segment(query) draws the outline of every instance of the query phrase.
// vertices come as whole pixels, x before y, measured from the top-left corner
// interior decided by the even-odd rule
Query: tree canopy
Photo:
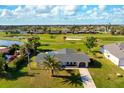
[[[56,60],[54,56],[47,55],[44,57],[45,61],[43,61],[43,65],[45,69],[47,69],[51,70],[51,75],[54,76],[54,73],[61,69],[61,67],[60,62]]]
[[[88,49],[90,50],[96,46],[96,41],[97,41],[95,37],[89,37],[86,39],[86,43],[85,43]]]

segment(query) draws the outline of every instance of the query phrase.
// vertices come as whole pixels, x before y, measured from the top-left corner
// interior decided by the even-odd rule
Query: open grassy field
[[[107,87],[105,88],[114,87],[124,87],[124,77],[117,77],[116,74],[119,73],[123,75],[124,75],[124,71],[105,58],[101,54],[102,58],[99,58],[90,54],[84,43],[85,38],[89,36],[93,36],[98,38],[100,42],[99,41],[100,45],[108,44],[118,42],[124,42],[124,36],[113,36],[109,34],[71,34],[64,34],[52,35],[44,34],[40,34],[36,36],[39,36],[40,37],[40,41],[42,45],[38,48],[40,50],[38,51],[45,50],[56,50],[64,48],[69,48],[80,49],[86,53],[91,57],[93,57],[96,61],[88,68],[92,76],[97,87]],[[33,70],[33,73],[39,73],[34,75],[36,76],[28,76],[26,75],[27,71],[27,67],[25,67],[20,71],[23,73],[15,73],[15,77],[18,77],[16,78],[11,80],[3,79],[0,80],[0,87],[75,87],[75,84],[71,84],[65,83],[66,84],[61,83],[63,82],[65,78],[59,78],[57,77],[51,78],[49,75],[50,72],[48,72],[41,70]],[[67,41],[63,39],[64,36],[69,37],[80,37],[83,39],[78,41],[72,41],[74,40]],[[70,75],[67,71],[63,71],[58,74],[60,75],[66,75],[66,76]],[[16,40],[20,41],[25,42],[25,39],[11,38],[10,36],[10,40]],[[5,33],[4,35],[0,35],[0,39],[9,39],[9,37],[6,37]],[[30,35],[23,35],[23,36],[28,37],[32,35]],[[73,72],[78,74],[79,73],[77,70]],[[94,49],[99,51],[99,47],[98,47]],[[83,87],[82,85],[78,85],[77,87]],[[18,35],[18,36],[22,36],[22,35]],[[33,35],[35,36],[37,35]]]

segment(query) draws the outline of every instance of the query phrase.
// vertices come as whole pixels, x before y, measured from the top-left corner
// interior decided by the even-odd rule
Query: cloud
[[[34,6],[30,5],[28,5],[24,6],[23,7],[21,6],[17,7],[14,11],[13,9],[13,14],[17,16],[18,17],[32,16],[37,17],[37,16],[39,17],[42,16],[40,17],[45,17],[58,16],[59,14],[60,6],[57,6],[53,5],[55,6],[51,5],[38,5],[40,6],[32,5]]]
[[[60,11],[61,7],[57,6],[53,8],[50,13],[51,13],[51,16],[59,16],[60,14],[61,9]]]
[[[3,9],[1,13],[1,17],[8,17],[12,16],[12,12],[10,10],[4,9]]]
[[[36,14],[37,13],[42,13],[40,14],[45,13],[50,13],[51,11],[54,7],[50,6],[37,6],[35,9]]]
[[[72,6],[68,5],[70,6],[64,6],[61,8],[64,14],[64,15],[68,16],[66,15],[71,15],[75,14],[77,7],[76,5],[70,5]]]
[[[18,6],[15,10],[11,11],[13,12],[13,15],[18,16],[19,16],[23,15],[25,11],[23,9],[21,6]]]
[[[11,22],[16,24],[16,22],[19,23],[28,23],[26,24],[35,23],[33,24],[37,23],[41,24],[48,23],[52,23],[53,21],[54,25],[56,23],[83,23],[85,22],[90,23],[99,22],[97,23],[108,22],[114,22],[118,20],[120,20],[117,22],[124,22],[123,15],[124,17],[124,7],[113,7],[101,5],[99,6],[93,6],[91,7],[84,5],[79,6],[75,5],[56,5],[43,5],[37,6],[33,5],[27,5],[25,6],[19,6],[15,9],[11,10],[12,9],[0,9],[0,15],[2,18],[0,19],[0,23],[4,22],[5,19],[8,19],[7,23]],[[106,8],[109,7],[111,8]],[[11,16],[11,20],[10,18]],[[123,21],[120,21],[121,20]]]
[[[107,7],[104,5],[99,5],[98,7],[100,11],[102,11]]]
[[[97,17],[98,13],[98,9],[95,7],[91,9],[86,11],[86,14],[91,17],[93,18],[91,19],[95,19]]]
[[[62,6],[64,7],[64,11],[74,11],[75,10],[77,6],[73,5],[68,5],[70,6]]]
[[[91,16],[96,17],[98,13],[95,11],[93,11],[91,15]]]
[[[87,5],[85,5],[84,4],[83,9],[87,9]]]
[[[88,14],[92,13],[92,10],[89,10],[85,12]]]

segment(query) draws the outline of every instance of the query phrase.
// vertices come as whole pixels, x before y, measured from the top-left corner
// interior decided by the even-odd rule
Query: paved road
[[[81,77],[82,83],[83,81],[84,88],[96,88],[95,84],[87,68],[79,68],[79,70]]]

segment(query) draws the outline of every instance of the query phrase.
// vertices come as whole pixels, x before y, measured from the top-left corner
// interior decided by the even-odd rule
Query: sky
[[[122,5],[0,5],[0,25],[67,25],[65,24],[69,25],[80,24],[78,25],[89,24],[110,24],[108,23],[115,24],[124,24],[124,6]]]

